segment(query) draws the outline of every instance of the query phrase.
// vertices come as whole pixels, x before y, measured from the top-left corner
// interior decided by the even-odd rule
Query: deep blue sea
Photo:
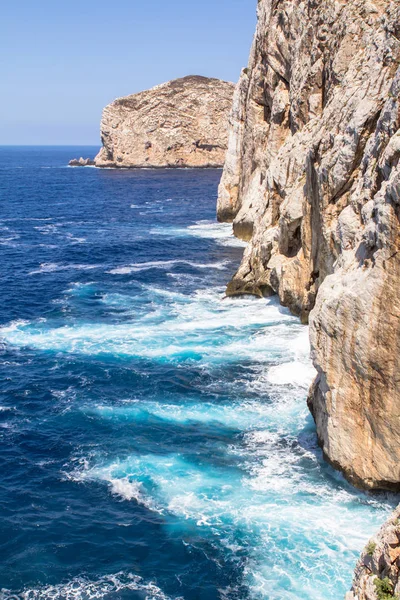
[[[224,299],[224,287],[240,261],[244,245],[232,237],[230,226],[214,221],[219,170],[104,170],[66,167],[69,158],[95,155],[97,148],[0,148],[0,371],[2,398],[0,404],[0,599],[211,600],[341,600],[350,585],[355,561],[370,535],[376,531],[396,501],[388,495],[367,495],[353,489],[322,460],[305,400],[314,373],[309,359],[308,330],[274,299]]]

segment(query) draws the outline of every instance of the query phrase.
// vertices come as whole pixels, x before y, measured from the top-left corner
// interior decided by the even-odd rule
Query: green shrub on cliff
[[[394,596],[393,591],[393,584],[389,578],[385,577],[384,579],[379,579],[378,577],[373,581],[376,589],[376,593],[378,600],[393,600]]]
[[[366,553],[370,556],[372,556],[373,555],[376,548],[376,543],[372,541],[371,541],[367,544],[366,549]]]

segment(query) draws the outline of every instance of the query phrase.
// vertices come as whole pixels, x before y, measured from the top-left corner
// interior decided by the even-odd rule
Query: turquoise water
[[[94,149],[22,149],[0,150],[2,281],[0,322],[2,395],[0,414],[1,466],[0,563],[0,598],[120,599],[337,600],[348,590],[358,554],[397,500],[389,495],[369,495],[356,491],[323,461],[305,400],[314,371],[309,359],[308,330],[274,299],[224,299],[224,286],[239,263],[244,244],[233,238],[229,226],[214,223],[215,201],[220,171],[124,171],[64,168],[70,156],[93,153]]]

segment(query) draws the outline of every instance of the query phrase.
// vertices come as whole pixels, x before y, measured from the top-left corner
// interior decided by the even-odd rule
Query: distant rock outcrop
[[[69,166],[77,167],[82,166],[82,167],[87,166],[92,166],[96,165],[94,160],[88,158],[84,159],[85,158],[81,157],[78,159],[73,159],[69,161]]]
[[[115,100],[104,109],[101,124],[101,137],[103,146],[94,161],[97,167],[221,167],[224,162],[228,138],[228,120],[233,97],[234,85],[224,81],[198,76],[186,76],[157,86],[149,90]]]

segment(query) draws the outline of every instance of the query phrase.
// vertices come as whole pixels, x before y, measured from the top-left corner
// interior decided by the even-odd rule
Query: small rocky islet
[[[94,165],[98,167],[119,168],[219,168],[223,166],[228,142],[228,121],[234,89],[234,84],[217,79],[198,76],[187,76],[157,86],[149,90],[117,99],[104,108],[101,123],[101,132],[102,148],[93,161],[89,159],[72,159],[69,166],[83,166]]]
[[[76,167],[78,167],[95,166],[95,162],[93,159],[80,157],[79,159],[71,159],[69,162],[69,166]]]

